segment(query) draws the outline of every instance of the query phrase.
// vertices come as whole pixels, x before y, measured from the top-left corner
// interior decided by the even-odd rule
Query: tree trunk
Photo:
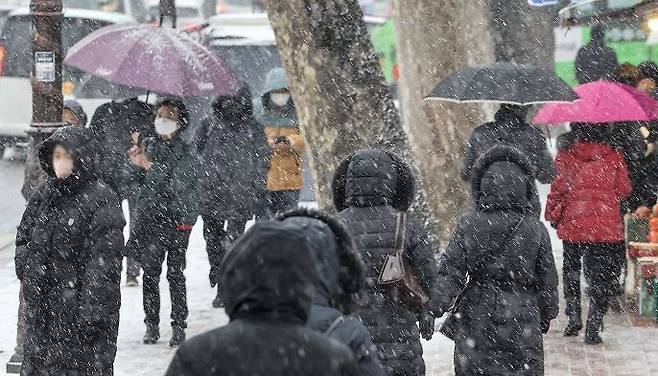
[[[519,63],[545,66],[551,69],[553,68],[555,44],[554,35],[554,19],[557,7],[553,6],[539,7],[532,7],[524,1],[494,0],[488,0],[493,34],[496,47],[496,61],[513,61]]]
[[[265,5],[276,35],[277,44],[290,79],[292,94],[296,104],[302,131],[310,147],[312,157],[311,164],[316,176],[318,199],[322,207],[328,207],[332,196],[331,184],[335,168],[342,159],[354,151],[365,147],[383,147],[394,151],[410,160],[411,153],[401,126],[399,117],[372,46],[363,18],[363,14],[356,0],[266,0]]]
[[[485,0],[462,1],[456,0],[437,1],[433,0],[396,0],[393,5],[396,19],[398,58],[401,70],[399,85],[405,126],[418,166],[425,181],[432,210],[440,221],[438,236],[442,240],[447,239],[455,221],[470,204],[469,190],[460,179],[460,169],[464,145],[469,137],[474,125],[480,124],[487,112],[483,106],[453,104],[423,101],[423,99],[441,79],[453,72],[467,66],[493,62],[493,45],[489,30],[488,13]]]

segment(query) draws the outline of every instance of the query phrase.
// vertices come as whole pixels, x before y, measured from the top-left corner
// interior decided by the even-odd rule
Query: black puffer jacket
[[[354,307],[365,285],[364,265],[348,231],[342,223],[331,217],[320,212],[300,209],[287,213],[279,218],[287,223],[297,225],[308,240],[315,263],[317,275],[313,304],[307,326],[348,346],[353,352],[359,364],[360,376],[384,376],[385,374],[380,362],[376,346],[372,342],[368,331],[358,318],[349,314]]]
[[[557,275],[547,230],[532,212],[533,187],[532,166],[517,149],[498,146],[486,153],[475,166],[473,176],[473,193],[477,207],[459,222],[447,249],[441,256],[432,304],[436,313],[446,312],[460,295],[455,313],[450,315],[441,331],[455,340],[455,367],[457,375],[544,375],[542,330],[547,331],[550,321],[558,315]]]
[[[615,51],[606,45],[605,40],[605,28],[601,25],[595,25],[592,29],[590,42],[579,49],[575,61],[576,77],[579,83],[583,84],[603,79],[607,79],[613,74],[619,63]]]
[[[358,314],[368,329],[377,348],[384,367],[388,374],[415,375],[424,375],[425,370],[416,315],[391,299],[385,290],[380,287],[377,282],[386,257],[394,253],[394,239],[397,213],[408,210],[414,198],[415,179],[408,165],[390,153],[378,150],[362,150],[348,157],[338,168],[334,181],[334,202],[340,213],[338,217],[344,221],[354,238],[356,246],[365,263],[368,288],[365,306]],[[407,231],[405,254],[417,278],[426,291],[430,291],[436,272],[436,262],[426,233],[411,219]]]
[[[16,271],[23,284],[27,316],[27,330],[22,375],[112,375],[119,321],[120,293],[120,278],[123,243],[122,231],[125,224],[119,200],[115,193],[95,177],[91,131],[78,127],[71,127],[59,131],[49,138],[39,149],[39,160],[49,179],[31,198],[17,232],[16,245]],[[64,179],[56,179],[51,162],[53,151],[58,144],[67,149],[74,157],[74,174]]]
[[[259,203],[263,202],[266,189],[266,178],[270,153],[263,127],[257,122],[253,115],[252,99],[248,87],[243,86],[235,97],[219,97],[214,104],[214,116],[205,119],[197,132],[196,147],[202,157],[203,163],[200,174],[200,207],[202,215],[218,218],[231,218],[233,213],[242,219],[257,212]]]
[[[299,375],[338,376],[358,374],[353,355],[347,347],[304,326],[308,318],[314,291],[314,273],[309,272],[315,268],[308,242],[297,226],[269,221],[258,223],[243,236],[226,256],[222,269],[222,285],[226,306],[226,312],[231,320],[229,324],[190,339],[180,347],[167,372],[166,376],[276,376]]]
[[[465,180],[471,180],[473,169],[478,158],[492,147],[499,144],[515,147],[525,153],[536,172],[536,179],[545,184],[552,182],[556,174],[552,157],[549,152],[543,134],[538,130],[527,123],[525,119],[526,109],[515,106],[504,105],[496,114],[494,122],[487,123],[475,129],[466,148],[462,175]]]
[[[127,198],[135,196],[139,187],[136,181],[135,170],[131,167],[128,155],[128,151],[132,145],[131,134],[138,131],[143,139],[154,135],[153,128],[153,121],[156,116],[152,106],[135,98],[131,98],[123,100],[112,101],[100,106],[93,115],[89,127],[94,133],[94,137],[97,142],[96,148],[99,159],[99,177],[109,185],[123,198]]]

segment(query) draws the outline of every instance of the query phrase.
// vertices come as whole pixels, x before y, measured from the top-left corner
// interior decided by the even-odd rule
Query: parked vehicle
[[[29,9],[21,8],[10,13],[0,35],[0,64],[3,68],[0,78],[0,132],[0,151],[13,144],[26,141],[28,137],[27,133],[32,115],[32,96],[30,79],[32,63],[32,54],[31,45],[32,35]],[[65,9],[62,30],[63,53],[65,54],[71,46],[92,32],[112,24],[131,23],[135,22],[134,18],[123,14],[89,10],[71,9]],[[86,74],[76,69],[64,66],[63,71],[63,87],[65,96],[72,96],[82,83],[86,83],[87,91],[91,90]],[[88,113],[93,113],[93,108],[87,106]]]
[[[89,10],[98,11],[109,13],[121,13],[133,17],[138,22],[144,22],[148,20],[148,15],[144,0],[64,0],[63,3],[64,8]]]

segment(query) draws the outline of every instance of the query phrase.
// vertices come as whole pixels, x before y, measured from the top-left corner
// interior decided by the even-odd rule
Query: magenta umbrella
[[[190,96],[210,96],[229,95],[235,93],[237,86],[237,81],[227,64],[202,45],[187,36],[172,29],[158,27],[150,25],[113,25],[101,29],[87,36],[70,48],[64,63],[114,83],[148,90],[159,93],[183,97]]]
[[[539,111],[533,120],[534,124],[555,124],[573,122],[594,124],[633,121],[650,121],[658,119],[658,101],[649,95],[631,86],[607,81],[598,81],[577,86],[574,90],[580,98],[577,102],[565,103],[545,104]]]

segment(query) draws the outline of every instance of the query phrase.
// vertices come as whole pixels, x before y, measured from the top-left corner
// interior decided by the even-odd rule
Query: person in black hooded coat
[[[618,59],[614,50],[606,45],[605,40],[605,26],[601,24],[595,24],[591,30],[591,41],[579,49],[575,61],[576,77],[579,83],[583,84],[603,79],[608,79],[614,72],[618,65]]]
[[[446,249],[440,258],[438,275],[434,287],[432,311],[439,316],[455,307],[441,331],[455,341],[455,370],[457,376],[476,375],[498,376],[507,375],[539,376],[544,374],[543,334],[548,331],[550,323],[558,314],[558,279],[547,229],[534,214],[531,204],[535,198],[533,168],[522,152],[510,147],[496,146],[482,156],[474,167],[472,185],[474,199],[476,203],[474,210],[461,218]]]
[[[122,232],[125,222],[118,197],[111,188],[97,179],[94,166],[93,138],[89,130],[78,127],[69,127],[58,131],[45,141],[38,152],[40,162],[48,180],[32,195],[17,231],[15,264],[17,276],[22,281],[26,310],[27,329],[24,360],[21,372],[22,376],[59,375],[77,375],[112,376],[119,322],[121,261],[124,241]]]
[[[554,178],[556,173],[552,157],[547,147],[545,139],[541,132],[527,123],[526,118],[529,107],[509,105],[502,105],[495,117],[495,121],[480,126],[473,131],[470,140],[466,146],[465,151],[464,163],[462,169],[462,178],[466,181],[470,181],[477,159],[495,145],[506,145],[514,147],[524,152],[527,156],[536,173],[536,179],[543,184],[549,184]],[[541,212],[541,206],[538,197],[533,204],[538,216]]]
[[[218,270],[226,251],[244,231],[245,223],[261,211],[259,206],[264,200],[267,192],[266,179],[270,151],[263,128],[254,118],[251,95],[245,83],[235,96],[221,96],[214,101],[214,115],[204,120],[196,138],[196,147],[202,158],[200,177],[200,212],[204,221],[204,234],[207,244],[207,251],[211,267],[210,276],[211,287],[218,284]],[[218,286],[217,296],[213,302],[213,306],[218,307],[223,305]]]
[[[281,215],[278,219],[288,224],[297,225],[309,241],[310,250],[314,258],[317,275],[313,304],[307,326],[348,346],[353,352],[358,362],[361,376],[385,376],[376,348],[371,339],[368,331],[358,318],[351,314],[365,285],[365,272],[363,263],[350,234],[341,222],[321,212],[304,209],[297,209]]]
[[[354,153],[342,162],[336,172],[333,183],[334,203],[339,213],[338,217],[345,222],[365,263],[368,290],[365,304],[358,314],[368,329],[377,348],[385,370],[390,375],[425,375],[425,369],[418,322],[425,337],[430,338],[433,330],[433,321],[425,314],[412,312],[391,298],[386,290],[378,284],[378,277],[383,267],[386,256],[394,254],[397,215],[408,210],[414,199],[415,179],[408,165],[393,154],[382,150],[366,149]],[[436,274],[437,266],[428,236],[413,218],[409,218],[404,253],[417,279],[426,292],[430,292]]]
[[[315,274],[311,272],[315,267],[308,240],[299,230],[299,226],[273,221],[267,221],[255,224],[236,244],[223,261],[221,272],[223,294],[230,322],[226,325],[189,339],[180,346],[165,376],[280,376],[297,375],[330,376],[346,376],[359,375],[354,357],[347,347],[304,326],[310,313],[314,292]]]

